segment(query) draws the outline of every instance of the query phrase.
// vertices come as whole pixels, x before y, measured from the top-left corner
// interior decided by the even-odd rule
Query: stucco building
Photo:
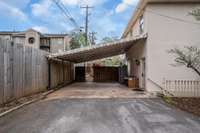
[[[70,36],[69,38],[68,34],[43,34],[35,30],[31,29],[28,30],[23,32],[0,32],[0,38],[3,38],[7,40],[10,40],[16,43],[21,43],[25,45],[31,46],[35,48],[40,49],[53,53],[62,52],[60,51],[65,51],[69,50]]]
[[[123,34],[123,38],[127,38],[140,36],[146,34],[147,38],[139,41],[130,49],[127,51],[126,55],[128,62],[128,67],[129,75],[135,77],[139,79],[139,83],[141,88],[145,88],[149,91],[157,91],[162,84],[164,79],[175,80],[199,80],[199,76],[193,71],[183,66],[181,67],[175,67],[170,64],[175,64],[174,60],[174,56],[169,54],[167,51],[175,47],[180,48],[184,48],[184,46],[200,46],[200,21],[198,21],[192,16],[188,14],[196,8],[200,8],[200,0],[141,0],[138,5],[136,9]]]

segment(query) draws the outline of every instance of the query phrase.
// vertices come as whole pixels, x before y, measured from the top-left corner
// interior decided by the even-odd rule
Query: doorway
[[[140,71],[140,88],[145,89],[146,85],[146,65],[145,58],[143,58],[139,61],[141,62],[140,68],[141,66]]]
[[[85,66],[76,66],[75,69],[75,81],[78,82],[85,82],[86,81],[85,76]]]

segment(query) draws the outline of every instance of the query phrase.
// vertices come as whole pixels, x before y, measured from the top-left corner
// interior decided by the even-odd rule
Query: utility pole
[[[93,8],[93,7],[86,5],[88,6],[84,6],[80,7],[86,9],[86,13],[85,22],[85,41],[87,45],[88,43],[88,21],[90,13],[89,15],[89,9],[92,8]]]
[[[95,34],[97,34],[97,32],[92,32],[90,33],[91,37],[91,44],[94,45],[95,45],[95,41],[96,39]]]

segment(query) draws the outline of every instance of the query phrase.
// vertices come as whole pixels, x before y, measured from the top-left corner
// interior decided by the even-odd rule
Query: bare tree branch
[[[193,70],[200,76],[200,71],[199,67],[200,61],[200,49],[196,47],[191,46],[187,46],[186,48],[185,46],[183,50],[176,48],[172,49],[168,51],[169,53],[174,55],[175,57],[174,61],[177,63],[172,66],[185,66],[192,69]]]

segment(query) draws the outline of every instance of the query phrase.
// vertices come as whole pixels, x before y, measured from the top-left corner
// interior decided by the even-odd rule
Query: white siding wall
[[[146,16],[145,18],[148,23],[147,24],[148,37],[147,44],[147,78],[149,78],[158,84],[162,85],[163,78],[174,80],[196,80],[200,78],[196,73],[189,69],[185,67],[174,67],[169,64],[174,64],[174,57],[166,51],[170,49],[176,47],[183,48],[184,46],[193,45],[200,46],[200,25],[197,25],[189,23],[182,22],[157,15],[150,12],[146,12]],[[154,12],[170,16],[187,20],[193,22],[197,22],[193,16],[188,15],[188,12],[191,11],[197,7],[200,7],[200,5],[194,4],[152,4],[147,6],[147,11],[150,10]],[[149,81],[147,83],[147,89],[153,91],[157,90],[155,86]]]

